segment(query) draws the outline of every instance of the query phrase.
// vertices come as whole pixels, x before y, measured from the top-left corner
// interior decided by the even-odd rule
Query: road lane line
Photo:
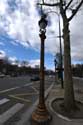
[[[21,88],[17,86],[17,87],[12,88],[0,91],[0,94],[3,93],[13,90],[18,89],[16,88]]]
[[[5,98],[4,98],[0,100],[0,105],[1,105],[9,101],[9,99]]]
[[[0,123],[4,123],[5,122],[10,118],[16,113],[23,108],[24,104],[18,103],[13,106],[8,110],[1,115],[0,116]]]
[[[31,86],[31,87],[36,93],[40,93],[39,92],[35,87]]]
[[[37,95],[39,93],[23,93],[21,94],[14,94],[14,96],[21,96],[28,95],[26,96],[31,95]]]
[[[27,84],[22,86],[18,86],[11,88],[0,91],[0,94],[3,93],[14,90],[20,88],[24,86],[25,88],[25,86],[29,86],[33,84],[34,83],[29,83]]]
[[[33,82],[29,83],[31,84],[25,84],[24,87],[28,86],[33,85]]]
[[[30,103],[32,102],[30,100],[19,97],[13,95],[9,95],[9,97],[19,100]]]

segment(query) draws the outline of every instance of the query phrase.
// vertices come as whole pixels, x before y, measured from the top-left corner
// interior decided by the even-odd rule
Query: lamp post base
[[[46,108],[39,105],[36,110],[32,113],[32,119],[31,123],[32,121],[31,125],[49,125],[50,121],[52,118],[50,114],[49,113]]]

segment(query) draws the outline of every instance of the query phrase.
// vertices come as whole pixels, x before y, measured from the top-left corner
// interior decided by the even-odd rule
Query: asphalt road
[[[30,82],[30,76],[23,76],[19,77],[8,77],[0,78],[0,91],[7,89],[13,88],[18,86],[22,86]]]
[[[21,115],[35,103],[38,98],[39,92],[39,81],[35,81],[35,82],[30,81],[30,76],[23,76],[21,77],[8,77],[0,78],[0,125],[14,125],[12,124],[16,125],[15,122],[17,122],[20,118]],[[50,87],[53,81],[53,78],[46,77],[45,80],[45,91]]]
[[[21,118],[23,118],[22,114],[26,114],[26,116],[29,116],[29,114],[31,110],[30,110],[32,106],[32,104],[33,106],[38,99],[39,93],[39,81],[32,81],[30,80],[30,76],[22,76],[20,77],[8,77],[0,78],[0,125],[19,125]],[[46,92],[49,87],[50,89],[50,87],[54,82],[54,77],[47,77],[46,75],[45,80],[45,90]],[[72,79],[74,80],[74,84],[76,87],[76,89],[81,88],[83,87],[83,79],[76,78]],[[26,112],[27,110],[28,112],[28,113]]]

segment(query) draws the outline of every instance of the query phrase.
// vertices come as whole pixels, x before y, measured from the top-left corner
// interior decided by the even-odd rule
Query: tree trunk
[[[69,23],[67,17],[66,19],[66,15],[64,19],[63,17],[63,27],[64,27],[63,31],[64,45],[64,106],[67,111],[70,111],[75,108],[74,91],[73,86],[72,73],[71,66],[71,62],[70,47],[70,38],[69,27]]]

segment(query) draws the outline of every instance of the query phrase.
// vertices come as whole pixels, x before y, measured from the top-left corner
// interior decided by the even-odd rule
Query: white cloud
[[[71,50],[72,54],[71,52],[72,56],[72,60],[81,61],[83,61],[83,53],[82,55],[83,51],[83,32],[82,34],[83,28],[83,20],[82,22],[83,18],[83,11],[81,12],[79,12],[73,19],[70,24],[70,29],[71,33],[70,31],[71,43]]]
[[[0,15],[4,15],[5,13],[8,8],[7,0],[0,0]]]
[[[17,60],[17,58],[15,57],[9,57],[9,60],[12,61],[12,62]]]
[[[39,18],[38,13],[35,6],[36,1],[39,1],[37,0],[4,0],[0,0],[0,32],[6,31],[10,36],[18,40],[19,43],[26,47],[30,47],[29,46],[27,41],[29,41],[31,46],[34,48],[39,49],[40,49],[40,43],[39,32],[38,21],[40,17]],[[81,13],[82,14],[77,14],[77,17],[74,18],[71,23],[70,27],[71,35],[72,59],[76,60],[83,60],[83,56],[82,51],[83,50],[82,43],[83,36],[81,31],[83,31],[83,13],[83,9]],[[58,34],[58,18],[56,14],[50,14],[52,25],[49,27],[47,27],[47,34],[46,32],[47,38],[45,43],[46,49],[46,51],[55,54],[58,52],[59,52],[59,41],[56,37]],[[16,2],[16,7],[12,12],[11,7],[12,6],[13,8],[13,5],[9,6],[8,1],[10,2],[12,1]],[[50,0],[46,1],[48,2]]]
[[[2,50],[0,50],[0,59],[6,59],[6,57],[7,57],[5,52]]]
[[[40,66],[40,60],[38,59],[34,60],[30,60],[29,64],[33,67],[38,66]]]
[[[18,46],[18,43],[14,41],[11,41],[11,42],[14,46]]]
[[[18,65],[19,63],[19,62],[15,56],[11,57],[8,57],[8,61],[13,65],[16,65],[14,64]]]
[[[35,4],[37,0],[30,1],[26,0],[16,0],[16,5],[17,3],[18,8],[14,9],[16,10],[12,12],[9,10],[11,9],[9,5],[8,7],[7,1],[7,0],[5,1],[7,2],[3,3],[4,7],[6,3],[7,7],[4,12],[3,17],[5,17],[4,21],[2,21],[0,26],[10,35],[14,38],[18,39],[20,43],[21,44],[26,47],[30,47],[29,46],[27,42],[28,41],[29,41],[32,47],[38,49],[40,48],[40,44],[39,31],[38,22],[39,18],[37,10],[36,12]],[[55,42],[54,38],[50,40],[49,39],[48,37],[46,44],[46,51],[54,52],[56,51],[55,48],[51,48],[55,46],[56,46],[57,43]],[[53,22],[54,19],[55,21],[55,17],[51,19],[53,24],[49,27],[49,32],[47,34],[49,35],[51,31],[51,30],[54,31],[56,30],[54,29],[58,29],[54,26],[56,23],[57,22]],[[1,12],[0,14],[1,16]]]

